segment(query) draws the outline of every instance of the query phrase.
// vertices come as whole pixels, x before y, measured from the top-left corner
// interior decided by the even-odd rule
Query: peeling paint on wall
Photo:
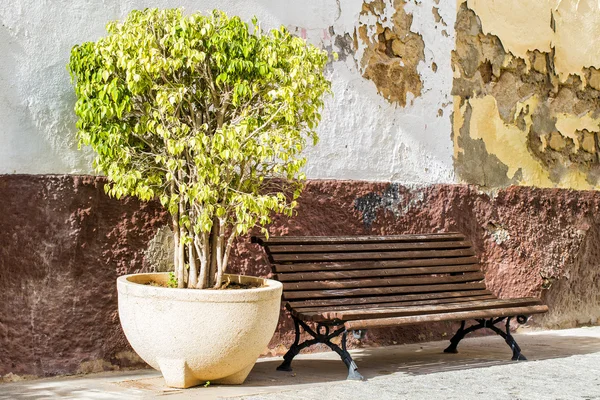
[[[444,26],[447,26],[446,22],[444,21],[442,16],[440,15],[439,8],[434,6],[433,8],[432,6],[432,12],[434,16],[436,23],[440,23]]]
[[[383,0],[374,0],[376,1],[363,3],[358,31],[359,38],[366,46],[361,62],[364,73],[364,77],[373,81],[381,95],[392,103],[396,103],[404,107],[409,99],[409,94],[413,98],[421,95],[422,81],[417,68],[418,63],[425,60],[424,51],[425,44],[421,35],[411,31],[413,16],[404,9],[406,2],[402,0],[394,0],[393,5]]]
[[[464,121],[460,128],[459,133],[456,137],[456,142],[460,150],[456,153],[456,170],[458,175],[467,182],[487,187],[500,187],[518,183],[521,174],[521,170],[513,171],[509,171],[509,167],[502,160],[498,155],[488,152],[486,148],[486,141],[481,137],[474,137],[470,135],[470,129],[473,124],[478,126],[482,120],[487,125],[483,129],[487,132],[491,131],[491,127],[488,112],[479,112],[484,110],[484,106],[475,108],[476,113],[474,117],[473,105],[466,101],[462,109],[457,110],[462,114]],[[498,111],[492,106],[491,115],[495,114]]]
[[[504,0],[500,1],[478,0],[467,0],[468,7],[474,10],[481,22],[484,33],[496,35],[502,42],[505,49],[513,55],[522,59],[529,65],[529,52],[537,50],[544,53],[553,53],[554,68],[561,81],[567,80],[570,75],[579,75],[585,82],[586,68],[600,65],[600,48],[589,44],[595,42],[600,35],[600,3],[596,0]]]
[[[550,51],[553,32],[551,24],[552,20],[552,15],[551,11],[556,2],[555,0],[504,0],[500,1],[478,0],[467,0],[468,9],[472,9],[481,22],[483,33],[487,35],[493,35],[501,39],[504,49],[516,56],[528,61],[528,51],[538,50],[546,53]]]
[[[454,25],[457,3],[432,0],[406,0],[403,4],[404,19],[410,17],[410,23],[402,20],[406,29],[420,37],[423,42],[423,60],[416,64],[414,73],[421,83],[420,96],[408,91],[401,95],[403,104],[386,99],[374,81],[365,78],[364,60],[376,52],[372,48],[379,39],[377,24],[390,32],[398,30],[392,17],[397,12],[393,0],[384,0],[374,14],[364,11],[378,2],[359,0],[355,2],[340,2],[339,15],[328,21],[326,27],[315,25],[305,27],[294,24],[286,25],[293,33],[305,38],[311,43],[338,54],[338,60],[328,64],[328,75],[332,82],[333,97],[327,99],[319,128],[320,140],[316,147],[307,149],[306,175],[311,179],[354,179],[371,181],[398,182],[421,185],[439,182],[455,182],[451,133],[452,87],[451,51],[454,47]],[[401,76],[395,82],[388,77],[382,80],[383,84],[397,88],[408,87]],[[360,28],[367,29],[368,42],[364,42],[359,35]],[[432,8],[437,8],[440,18],[438,22]]]
[[[455,97],[453,134],[455,145],[455,169],[460,180],[490,188],[514,184],[582,189],[594,188],[600,183],[600,156],[597,136],[600,131],[600,77],[596,68],[581,67],[580,74],[561,75],[557,70],[558,57],[548,32],[555,33],[555,20],[546,2],[510,2],[505,3],[468,0],[459,5],[456,23],[456,46],[452,59],[454,74],[453,93]],[[511,3],[520,4],[512,13],[519,15],[504,20],[505,5]]]

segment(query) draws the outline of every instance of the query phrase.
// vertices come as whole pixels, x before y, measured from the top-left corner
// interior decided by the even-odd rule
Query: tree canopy
[[[306,145],[317,141],[316,128],[320,120],[324,94],[330,91],[330,83],[323,74],[328,58],[327,53],[292,35],[284,28],[264,32],[255,18],[250,25],[236,17],[229,17],[219,10],[207,15],[197,13],[187,15],[180,9],[131,11],[123,23],[113,22],[107,25],[108,35],[95,42],[87,42],[73,48],[68,66],[75,84],[78,137],[80,145],[90,146],[96,153],[94,168],[108,177],[107,192],[116,198],[132,194],[143,200],[159,199],[173,217],[173,228],[176,238],[175,264],[180,288],[187,278],[187,287],[218,286],[226,266],[233,239],[257,225],[269,224],[272,212],[291,213],[301,189],[302,169],[306,160],[301,154]],[[205,270],[198,272],[197,260]]]

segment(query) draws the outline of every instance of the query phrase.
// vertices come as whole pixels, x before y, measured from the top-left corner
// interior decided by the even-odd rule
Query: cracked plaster
[[[457,41],[453,57],[454,78],[453,93],[455,97],[454,112],[455,168],[460,180],[489,188],[505,186],[512,184],[588,189],[597,187],[600,168],[597,134],[600,130],[600,94],[594,86],[598,84],[598,74],[596,68],[587,68],[582,62],[576,74],[560,68],[561,58],[566,56],[555,44],[561,32],[581,30],[572,17],[567,17],[566,1],[551,8],[548,1],[536,2],[484,2],[469,0],[460,1],[456,26]],[[584,17],[589,21],[600,18],[600,13]],[[586,53],[587,44],[579,43],[580,52]],[[485,163],[493,158],[495,167]],[[589,24],[582,23],[583,30],[589,29]]]

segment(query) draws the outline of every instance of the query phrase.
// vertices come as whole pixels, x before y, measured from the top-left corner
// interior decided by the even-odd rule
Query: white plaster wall
[[[75,44],[96,39],[104,34],[104,26],[109,21],[122,18],[132,9],[148,7],[183,7],[189,11],[219,8],[247,19],[256,14],[266,28],[285,25],[291,28],[301,28],[311,42],[323,46],[333,45],[327,30],[332,26],[336,34],[353,33],[358,24],[362,1],[358,0],[211,0],[103,0],[54,0],[50,2],[35,0],[4,1],[0,2],[0,174],[20,173],[35,174],[71,174],[92,173],[90,152],[77,150],[74,134],[75,117],[72,110],[75,99],[66,67],[71,47]],[[351,57],[333,63],[328,73],[333,82],[334,96],[327,100],[319,130],[321,140],[317,146],[308,150],[307,177],[312,178],[353,179],[428,184],[454,181],[452,161],[451,120],[452,100],[450,93],[452,82],[450,55],[454,45],[454,22],[457,3],[443,1],[438,5],[432,0],[410,0],[405,9],[414,15],[412,31],[422,34],[425,44],[425,61],[418,67],[423,81],[422,95],[403,108],[391,104],[378,95],[374,83],[363,78],[359,69],[360,60]],[[447,26],[435,22],[432,9],[437,6]],[[436,74],[430,69],[433,61],[439,66]],[[443,109],[443,117],[438,116],[438,109]],[[444,28],[449,36],[440,34]]]

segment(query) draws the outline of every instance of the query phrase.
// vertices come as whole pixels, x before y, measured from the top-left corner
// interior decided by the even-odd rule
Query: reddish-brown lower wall
[[[143,253],[157,230],[168,222],[157,203],[143,204],[133,199],[118,201],[107,197],[103,191],[104,179],[99,177],[0,175],[0,376],[10,373],[41,376],[93,371],[140,365],[123,336],[117,316],[115,279],[121,274],[141,271],[149,267]],[[553,328],[596,323],[600,312],[600,224],[597,215],[600,204],[600,192],[509,187],[490,196],[466,185],[437,185],[411,188],[393,184],[350,181],[311,181],[307,185],[294,218],[276,217],[270,229],[272,234],[331,235],[416,233],[438,231],[462,231],[473,241],[481,257],[489,286],[501,297],[522,296],[542,296],[552,310],[547,316],[535,318],[532,324]],[[364,345],[382,345],[409,341],[439,339],[450,334],[450,325],[441,324],[433,327],[418,326],[369,332]],[[269,275],[261,250],[243,237],[235,248],[231,271],[248,274]],[[278,330],[271,343],[272,354],[281,354],[292,339],[292,323],[283,311]]]

